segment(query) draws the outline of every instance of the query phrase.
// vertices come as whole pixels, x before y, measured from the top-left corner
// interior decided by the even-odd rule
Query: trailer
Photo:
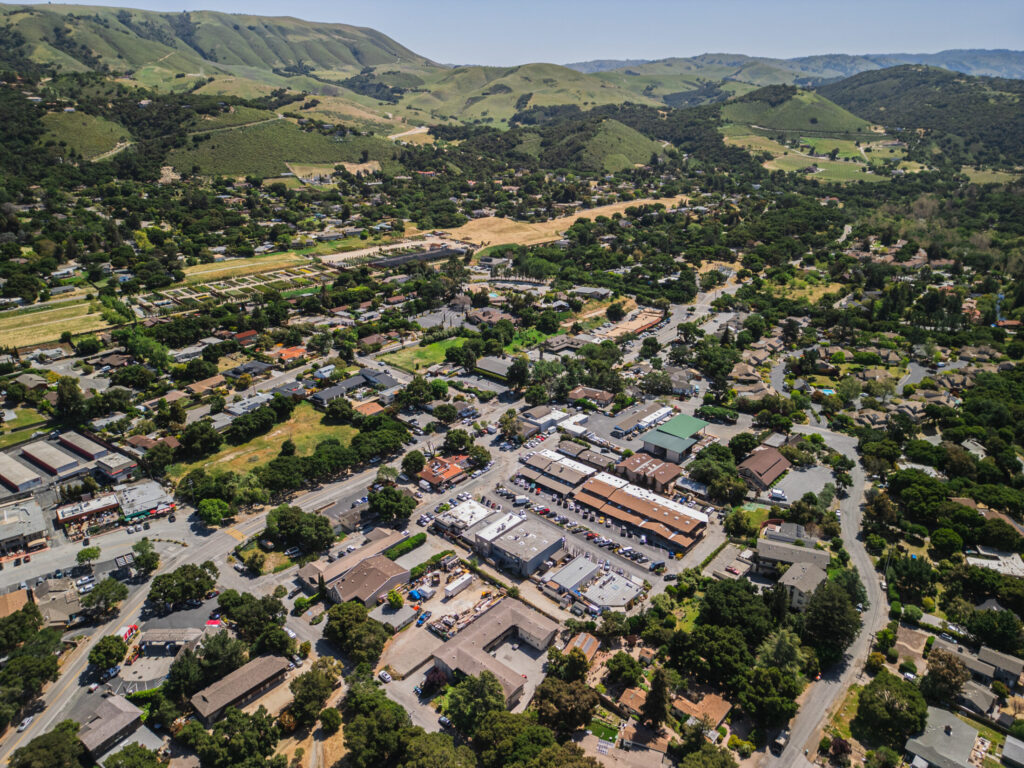
[[[430,586],[425,585],[417,588],[417,591],[422,599],[423,600],[428,600],[434,597],[436,590]]]
[[[444,587],[445,599],[451,598],[470,586],[474,579],[473,573],[466,573]]]

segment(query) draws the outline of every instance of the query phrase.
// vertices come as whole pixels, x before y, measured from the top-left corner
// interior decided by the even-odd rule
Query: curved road
[[[852,483],[848,496],[841,500],[841,537],[867,591],[869,603],[862,615],[863,624],[861,632],[848,650],[843,662],[823,675],[821,681],[811,683],[805,692],[797,715],[790,725],[791,736],[789,744],[780,757],[767,753],[762,765],[806,767],[812,765],[804,756],[805,749],[812,755],[816,753],[820,730],[842,699],[849,686],[863,675],[863,663],[866,659],[874,636],[887,623],[888,607],[877,574],[861,539],[862,506],[867,480],[864,470],[858,462],[850,472]],[[796,425],[794,432],[821,434],[828,446],[856,461],[856,438],[816,426]]]

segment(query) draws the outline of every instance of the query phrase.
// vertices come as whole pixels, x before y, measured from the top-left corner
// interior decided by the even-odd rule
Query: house
[[[587,400],[602,408],[610,405],[614,400],[615,396],[613,393],[603,390],[585,386],[577,386],[568,393],[568,401],[574,401],[582,399]]]
[[[243,347],[248,347],[253,345],[257,342],[259,333],[255,330],[249,330],[241,332],[235,334],[234,339],[236,341]]]
[[[957,697],[957,704],[965,710],[984,717],[988,717],[992,711],[998,697],[989,687],[969,679],[963,686]]]
[[[672,708],[676,716],[681,722],[685,722],[690,717],[705,723],[712,729],[717,729],[728,715],[732,708],[731,703],[716,694],[710,693],[705,695],[697,703],[683,696],[677,696],[672,702]]]
[[[228,379],[235,380],[245,375],[256,378],[273,370],[273,365],[260,361],[248,361],[224,372],[224,377]]]
[[[29,602],[29,593],[27,589],[15,589],[17,590],[0,595],[0,619],[6,618],[20,610]]]
[[[502,320],[507,320],[514,323],[515,318],[511,315],[493,307],[485,307],[470,310],[466,314],[466,321],[474,325],[480,325],[493,326]]]
[[[618,703],[621,709],[633,717],[639,718],[641,714],[643,706],[646,700],[647,693],[643,689],[637,688],[628,688],[621,693],[618,699]]]
[[[1003,746],[1002,755],[1001,759],[1004,764],[1013,768],[1024,768],[1024,741],[1008,735]]]
[[[792,609],[801,612],[806,608],[811,597],[815,591],[827,578],[826,572],[815,564],[806,562],[799,562],[793,564],[779,580],[778,584],[786,589]]]
[[[524,679],[521,674],[493,656],[491,652],[507,640],[515,637],[540,652],[544,652],[552,642],[558,629],[558,623],[512,599],[504,599],[481,614],[470,624],[441,646],[433,655],[434,665],[452,679],[457,674],[476,676],[486,670],[495,675],[502,687],[507,707],[513,707],[524,693]]]
[[[22,373],[13,380],[29,391],[36,391],[47,387],[47,382],[45,378],[36,374],[30,373]]]
[[[410,574],[409,569],[402,567],[381,554],[364,559],[340,578],[336,580],[330,588],[330,599],[337,603],[356,600],[368,606],[372,606],[392,589],[407,582]]]
[[[465,480],[467,476],[465,468],[468,462],[468,456],[462,455],[447,458],[434,456],[417,476],[422,480],[437,489],[450,486]]]
[[[1004,683],[1012,689],[1016,686],[1024,669],[1024,661],[1014,656],[999,652],[986,646],[982,646],[977,655],[979,660],[992,666],[994,670],[994,677]]]
[[[289,364],[301,361],[305,356],[307,352],[305,347],[301,346],[288,347],[283,348],[273,353],[273,355],[281,364]]]
[[[924,732],[908,740],[905,745],[905,749],[914,768],[972,768],[973,764],[971,758],[978,735],[978,730],[948,711],[934,707],[928,707],[927,723]]]
[[[600,641],[592,635],[587,633],[580,633],[572,637],[562,652],[567,655],[574,650],[580,650],[586,658],[588,662],[592,662],[600,648]]]
[[[217,388],[225,385],[226,381],[224,376],[219,374],[212,377],[190,384],[185,388],[187,392],[193,395],[201,396]]]
[[[205,347],[199,344],[196,344],[174,351],[171,356],[175,363],[183,364],[200,357]]]
[[[604,300],[610,298],[612,294],[611,289],[605,288],[586,286],[581,287],[576,287],[572,289],[572,293],[585,299],[591,299]]]
[[[626,477],[630,482],[649,487],[660,493],[671,487],[674,482],[682,473],[682,469],[676,464],[652,457],[644,453],[636,453],[621,461],[616,467],[616,472]]]
[[[132,734],[141,724],[142,710],[118,694],[96,700],[88,709],[88,715],[78,731],[78,738],[89,754],[95,759]]]
[[[190,702],[200,720],[208,727],[212,726],[229,706],[240,707],[256,698],[282,681],[288,669],[289,662],[286,658],[279,656],[259,656],[229,674],[217,682],[193,695]]]
[[[756,450],[737,466],[737,471],[750,487],[756,491],[765,491],[784,474],[792,465],[777,448],[763,447]]]
[[[301,567],[298,574],[300,580],[308,592],[317,590],[321,582],[328,591],[336,582],[365,560],[380,555],[406,538],[401,532],[373,529],[366,536],[361,546],[333,560],[322,558],[311,562]]]
[[[71,579],[46,579],[32,587],[33,599],[43,616],[45,627],[62,628],[74,623],[82,609],[77,589]]]
[[[810,563],[823,570],[827,568],[831,558],[829,552],[815,548],[775,541],[760,537],[757,542],[757,561],[762,570],[773,570],[780,564]]]

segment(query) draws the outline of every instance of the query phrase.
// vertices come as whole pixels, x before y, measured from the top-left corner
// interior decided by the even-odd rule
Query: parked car
[[[391,683],[392,679],[391,675],[385,670],[381,670],[378,675],[380,680],[385,683]]]
[[[443,727],[450,727],[451,723],[450,719],[443,715],[439,717],[438,723]]]

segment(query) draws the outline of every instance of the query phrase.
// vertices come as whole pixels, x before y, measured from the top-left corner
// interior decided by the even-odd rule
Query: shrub
[[[915,605],[907,605],[903,612],[903,618],[915,624],[922,618],[923,614],[922,609]]]
[[[1005,700],[1010,694],[1008,687],[1002,682],[996,679],[991,686],[992,690],[996,695]]]
[[[384,553],[387,558],[391,560],[395,560],[407,553],[412,551],[425,543],[426,539],[426,533],[420,532],[408,538],[389,549]]]
[[[445,550],[436,554],[423,563],[416,566],[410,571],[410,580],[414,581],[420,578],[429,570],[446,556],[455,554],[453,550]]]
[[[900,601],[895,601],[891,603],[889,614],[890,618],[898,620],[902,615],[903,610]]]
[[[888,663],[896,663],[899,657],[898,652],[895,647],[887,649],[885,656]]]
[[[935,600],[930,597],[922,597],[922,607],[924,612],[931,613],[935,611],[936,605]]]
[[[831,748],[832,741],[830,737],[826,735],[827,736],[823,736],[819,743],[818,749],[819,753],[827,754]]]
[[[734,734],[729,737],[728,747],[734,750],[744,759],[748,758],[755,751],[755,745],[752,743],[741,739]]]
[[[865,666],[866,671],[870,674],[874,675],[883,667],[885,660],[885,656],[878,651],[870,653]]]
[[[911,673],[916,674],[917,670],[915,662],[911,659],[906,659],[900,664],[899,669],[900,673]]]

